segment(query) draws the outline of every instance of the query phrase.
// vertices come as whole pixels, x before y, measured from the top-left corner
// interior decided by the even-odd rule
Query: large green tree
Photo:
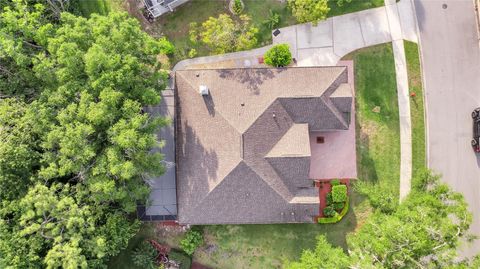
[[[142,106],[158,104],[161,90],[165,88],[167,75],[156,60],[159,53],[166,51],[165,43],[152,38],[141,30],[138,22],[124,13],[112,13],[107,16],[92,15],[90,20],[62,12],[60,22],[52,24],[42,19],[44,8],[38,4],[33,7],[17,0],[0,14],[3,23],[0,56],[8,60],[8,71],[25,74],[25,78],[35,78],[35,83],[10,81],[3,73],[1,91],[14,84],[19,88],[7,94],[13,97],[0,99],[0,265],[9,268],[91,268],[102,267],[108,259],[122,250],[138,228],[138,221],[129,216],[136,211],[136,201],[145,201],[149,191],[144,178],[163,173],[162,156],[155,148],[159,148],[155,133],[167,120],[143,113]],[[27,19],[24,10],[39,14]]]
[[[312,22],[316,24],[321,20],[326,19],[327,14],[330,9],[328,6],[328,0],[288,0],[288,5],[292,11],[293,16],[297,19],[298,22],[303,23],[308,22]]]

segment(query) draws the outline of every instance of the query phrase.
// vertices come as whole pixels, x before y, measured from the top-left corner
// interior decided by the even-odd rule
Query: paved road
[[[472,121],[469,115],[474,108],[480,106],[480,55],[473,2],[469,0],[452,1],[416,0],[415,5],[423,62],[424,78],[426,90],[428,141],[429,166],[443,175],[443,180],[456,190],[462,192],[475,216],[471,231],[480,236],[480,156],[474,154],[470,145],[472,133]],[[478,239],[475,244],[461,251],[465,257],[480,252],[480,242]],[[443,4],[447,5],[445,10]]]

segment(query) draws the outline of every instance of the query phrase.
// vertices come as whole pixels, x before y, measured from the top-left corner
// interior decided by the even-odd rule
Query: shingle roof
[[[308,178],[310,149],[309,130],[348,130],[348,124],[343,115],[344,109],[339,110],[329,96],[341,86],[342,91],[348,91],[346,67],[315,67],[315,68],[253,69],[182,70],[176,72],[177,122],[177,152],[178,214],[180,223],[197,224],[302,222],[311,222],[314,215],[318,215],[318,192],[313,186],[312,180]],[[200,84],[209,87],[209,96],[203,96],[199,94]]]
[[[309,133],[308,124],[303,123],[301,124],[293,124],[283,137],[279,140],[265,157],[296,157],[305,156],[309,157],[310,155]]]

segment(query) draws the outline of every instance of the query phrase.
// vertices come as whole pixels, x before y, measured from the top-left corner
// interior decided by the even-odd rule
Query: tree
[[[455,263],[456,254],[462,237],[466,236],[472,217],[461,194],[454,192],[447,186],[439,183],[438,177],[425,173],[422,180],[428,182],[425,188],[413,189],[407,198],[400,204],[395,212],[389,215],[376,212],[360,229],[357,234],[349,238],[348,242],[349,248],[354,264],[360,265],[365,264],[372,264],[382,268],[408,268],[432,266],[436,268],[443,268]]]
[[[250,25],[250,18],[246,15],[240,15],[239,21],[234,21],[228,14],[220,14],[218,18],[211,17],[203,23],[199,32],[200,40],[205,44],[213,49],[217,53],[223,53],[244,50],[253,48],[257,44],[257,39],[255,36],[258,32],[257,28]],[[193,34],[195,31],[191,31]]]
[[[9,33],[23,33],[20,39],[7,37],[0,41],[12,47],[0,46],[0,56],[10,60],[11,67],[24,73],[26,78],[33,77],[38,80],[30,85],[36,94],[27,103],[11,97],[0,101],[0,265],[9,268],[92,268],[103,267],[108,258],[118,253],[139,228],[139,222],[128,216],[136,210],[137,201],[145,201],[149,191],[144,178],[163,173],[162,156],[157,150],[160,146],[155,134],[159,127],[169,124],[167,120],[143,113],[142,106],[158,104],[161,90],[165,88],[167,75],[156,60],[159,53],[167,53],[169,46],[164,40],[155,40],[141,30],[138,22],[124,13],[111,13],[107,16],[92,15],[89,20],[63,12],[59,23],[54,25],[41,20],[44,8],[39,4],[32,8],[19,1],[0,14],[6,27],[0,30]],[[25,18],[25,10],[33,10],[40,13],[19,25],[13,25]]]
[[[346,254],[345,254],[341,248],[331,246],[323,235],[317,236],[317,244],[314,250],[303,250],[299,262],[288,262],[284,265],[286,269],[313,269],[311,268],[326,269],[335,268],[340,269],[345,268],[349,268],[350,261],[350,257]]]
[[[311,22],[317,25],[318,21],[326,19],[327,14],[330,9],[328,6],[328,0],[288,0],[288,5],[292,11],[293,16],[297,19],[299,23]]]
[[[0,12],[0,98],[12,97],[14,96],[30,98],[34,97],[42,89],[38,86],[40,81],[33,73],[30,69],[38,54],[44,51],[44,41],[39,35],[44,32],[48,32],[53,26],[45,17],[45,9],[41,4],[32,5],[28,5],[23,1],[19,0],[15,0],[5,6],[3,12]]]
[[[281,67],[286,66],[291,63],[292,56],[288,44],[280,44],[274,46],[265,53],[264,58],[265,63],[272,66],[277,67]]]

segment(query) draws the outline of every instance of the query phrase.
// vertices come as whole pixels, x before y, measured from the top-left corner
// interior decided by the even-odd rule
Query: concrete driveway
[[[472,124],[471,113],[473,109],[480,106],[480,53],[473,1],[469,0],[457,1],[432,1],[422,0],[415,2],[416,15],[419,27],[419,31],[426,99],[428,155],[429,167],[443,175],[442,180],[464,195],[474,215],[471,231],[480,237],[480,156],[475,154],[469,144],[472,137]],[[477,240],[473,245],[465,248],[462,254],[467,257],[476,254],[480,251],[480,241]]]
[[[321,22],[316,26],[309,23],[280,28],[281,33],[277,36],[273,36],[273,44],[285,43],[289,44],[299,66],[309,66],[334,65],[345,55],[357,49],[388,42],[398,38],[417,42],[415,20],[411,1],[402,0],[398,3],[376,8],[334,17]],[[400,36],[396,36],[397,32]]]

